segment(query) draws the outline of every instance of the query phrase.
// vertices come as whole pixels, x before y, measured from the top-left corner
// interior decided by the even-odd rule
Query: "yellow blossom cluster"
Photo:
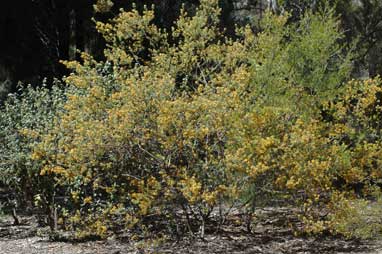
[[[254,36],[233,40],[222,35],[219,30],[219,17],[220,9],[216,1],[202,1],[195,15],[191,17],[184,10],[169,34],[153,24],[154,14],[152,10],[122,12],[109,23],[97,22],[97,27],[108,44],[105,54],[106,62],[97,62],[88,55],[82,54],[83,62],[62,62],[74,72],[66,78],[66,84],[75,88],[67,93],[67,101],[53,128],[42,136],[42,140],[34,149],[32,159],[44,161],[39,175],[53,175],[60,187],[70,192],[70,212],[68,221],[73,227],[86,228],[84,236],[91,230],[102,237],[115,226],[115,219],[121,219],[130,227],[136,227],[143,218],[154,215],[161,216],[177,209],[198,210],[193,213],[207,215],[212,208],[229,196],[237,195],[237,182],[233,174],[227,170],[225,159],[226,134],[231,125],[231,115],[239,109],[240,91],[244,90],[250,79],[250,53]],[[149,53],[142,56],[143,47]],[[170,43],[169,36],[178,43]],[[252,32],[248,29],[244,32],[248,35]]]
[[[288,16],[266,15],[262,32],[255,35],[249,27],[238,29],[236,39],[225,37],[219,28],[220,9],[217,0],[203,0],[192,17],[183,10],[171,30],[166,31],[154,25],[154,11],[146,9],[122,12],[108,23],[97,22],[97,28],[107,43],[104,62],[98,62],[86,54],[82,54],[82,62],[63,62],[73,72],[66,79],[69,88],[66,95],[67,101],[54,121],[53,127],[42,134],[20,129],[20,134],[40,139],[30,157],[41,165],[39,175],[54,178],[54,184],[69,196],[66,209],[61,211],[62,222],[69,228],[79,228],[78,235],[84,237],[94,234],[104,238],[122,223],[129,228],[143,228],[155,218],[179,219],[180,211],[189,220],[191,215],[202,226],[215,207],[223,207],[223,202],[251,204],[253,208],[260,201],[265,203],[275,197],[301,208],[306,231],[317,232],[338,227],[332,220],[342,214],[336,203],[340,197],[347,201],[369,195],[381,178],[381,105],[382,95],[381,82],[378,78],[362,82],[352,81],[342,91],[338,89],[336,98],[327,95],[340,83],[348,68],[346,60],[330,69],[326,67],[338,60],[337,29],[328,29],[329,33],[323,33],[321,19],[313,15],[305,17],[296,31],[287,25]],[[325,220],[320,217],[319,209],[327,211],[330,216]],[[332,28],[338,25],[336,19],[328,19]],[[316,51],[319,44],[328,45],[325,49]]]

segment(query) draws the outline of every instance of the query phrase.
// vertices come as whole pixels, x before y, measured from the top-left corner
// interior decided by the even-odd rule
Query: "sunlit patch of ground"
[[[10,217],[2,217],[0,223],[0,253],[6,254],[100,254],[149,253],[220,253],[264,253],[269,254],[288,253],[292,254],[303,253],[382,253],[382,242],[376,241],[352,241],[329,236],[313,237],[295,237],[292,231],[282,226],[289,216],[286,211],[283,217],[276,210],[267,210],[262,213],[266,219],[258,223],[253,229],[253,233],[246,232],[245,226],[233,223],[236,218],[232,218],[225,223],[218,232],[206,229],[205,239],[186,237],[176,240],[169,240],[164,242],[147,240],[140,240],[132,241],[127,235],[102,241],[92,241],[77,243],[65,241],[50,241],[48,235],[48,230],[44,228],[39,228],[34,218],[30,217],[22,217],[22,225],[14,226]]]

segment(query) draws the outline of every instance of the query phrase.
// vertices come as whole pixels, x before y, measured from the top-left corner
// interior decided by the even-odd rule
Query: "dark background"
[[[127,0],[114,0],[114,5],[111,11],[107,13],[95,13],[93,6],[96,0],[13,0],[1,2],[0,29],[0,99],[9,92],[15,91],[18,82],[40,85],[43,79],[47,77],[48,83],[55,77],[59,78],[68,74],[64,66],[60,64],[58,60],[77,59],[79,55],[73,54],[73,49],[88,52],[101,61],[104,43],[101,37],[96,32],[92,18],[104,21],[116,15],[120,8],[130,9],[133,1]],[[341,19],[347,41],[359,38],[356,47],[357,57],[355,61],[355,69],[358,75],[374,76],[382,73],[382,1],[367,0],[345,1],[340,0],[336,10]],[[222,26],[226,27],[229,34],[233,34],[234,23],[251,23],[255,25],[255,20],[267,6],[268,0],[222,0]],[[156,22],[159,26],[166,27],[171,26],[178,15],[180,9],[183,4],[192,12],[199,2],[195,0],[136,0],[138,9],[142,9],[144,5],[150,6],[155,3],[156,13]],[[285,0],[282,7],[292,13],[292,19],[296,19],[305,8],[318,8],[319,3],[325,1],[309,0]]]

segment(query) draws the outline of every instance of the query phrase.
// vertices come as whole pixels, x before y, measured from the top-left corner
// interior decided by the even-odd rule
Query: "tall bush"
[[[201,236],[210,215],[216,207],[224,208],[227,203],[240,202],[252,206],[265,205],[276,196],[285,202],[301,208],[301,218],[307,232],[320,232],[328,230],[345,234],[349,227],[345,222],[349,216],[340,209],[342,204],[362,203],[374,191],[379,179],[379,141],[378,122],[379,80],[344,85],[350,69],[350,54],[339,44],[342,36],[336,19],[329,10],[314,14],[308,12],[298,24],[287,24],[288,16],[265,15],[262,32],[256,35],[247,27],[238,30],[236,39],[224,37],[219,27],[219,10],[217,1],[203,1],[193,17],[183,11],[171,30],[166,31],[153,24],[154,14],[152,10],[122,12],[108,23],[97,23],[97,28],[107,42],[104,62],[97,62],[90,55],[82,54],[82,62],[64,62],[73,72],[65,81],[71,89],[66,92],[67,100],[51,126],[39,135],[39,142],[34,145],[32,156],[39,167],[41,176],[51,177],[69,199],[59,211],[59,222],[68,229],[78,229],[78,237],[94,236],[105,237],[113,231],[131,229],[141,232],[165,222],[168,230],[178,233],[200,229]],[[360,88],[364,85],[374,92],[369,94]]]
[[[36,195],[42,198],[46,204],[51,202],[51,199],[54,192],[54,183],[53,179],[40,176],[41,161],[37,161],[31,156],[33,148],[36,144],[40,142],[40,137],[52,128],[57,113],[62,110],[65,99],[64,90],[61,85],[57,83],[52,86],[52,88],[47,88],[45,84],[40,87],[34,88],[30,85],[20,87],[17,93],[9,94],[7,99],[2,107],[0,111],[0,182],[12,196],[9,200],[16,203],[19,208],[32,208]]]
[[[71,198],[67,210],[61,213],[69,227],[81,228],[80,236],[92,235],[105,236],[119,225],[142,230],[155,220],[149,218],[169,218],[170,226],[181,223],[193,231],[196,225],[202,228],[213,208],[225,199],[236,194],[236,180],[224,165],[226,133],[230,125],[230,113],[235,107],[239,97],[238,90],[248,82],[250,61],[248,53],[253,44],[253,36],[235,40],[224,37],[219,30],[219,11],[217,1],[202,1],[194,16],[189,16],[184,10],[171,31],[167,32],[153,25],[154,12],[147,9],[140,13],[136,10],[121,13],[109,23],[97,23],[97,28],[103,35],[108,44],[105,54],[106,62],[97,62],[87,55],[83,54],[83,62],[66,62],[66,66],[73,69],[73,74],[65,79],[68,84],[78,88],[79,92],[68,94],[68,100],[57,124],[43,136],[43,142],[35,147],[34,156],[44,163],[40,174],[57,176],[59,184],[64,187]],[[187,222],[182,221],[182,217],[188,218]]]

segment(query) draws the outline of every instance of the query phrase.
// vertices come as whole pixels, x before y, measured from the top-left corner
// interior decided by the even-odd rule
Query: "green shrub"
[[[80,229],[78,237],[93,235],[104,237],[121,226],[143,230],[149,224],[160,224],[160,217],[184,227],[188,224],[188,230],[195,230],[195,226],[203,226],[214,207],[236,193],[236,180],[224,165],[225,134],[230,125],[229,115],[239,100],[238,90],[248,84],[250,63],[249,58],[254,36],[234,40],[224,37],[219,30],[219,10],[217,1],[201,1],[201,5],[192,18],[184,10],[171,31],[167,32],[156,27],[153,23],[154,14],[152,10],[122,12],[108,24],[97,23],[97,28],[103,35],[108,44],[105,54],[106,62],[96,62],[89,56],[83,53],[83,62],[66,62],[66,66],[73,69],[73,74],[66,78],[67,84],[78,88],[79,92],[67,94],[68,100],[55,125],[43,135],[42,142],[35,147],[33,157],[42,164],[40,175],[57,176],[57,182],[70,196],[66,209],[60,216],[67,222],[66,227]],[[180,210],[189,219],[186,223],[179,215]],[[248,28],[245,33],[252,35]]]
[[[65,100],[64,89],[58,84],[54,84],[49,90],[44,83],[41,87],[34,88],[30,85],[20,87],[17,93],[8,95],[8,97],[0,111],[0,183],[7,188],[9,192],[14,194],[14,201],[17,201],[19,206],[33,206],[34,196],[38,195],[50,200],[54,191],[53,187],[54,183],[53,179],[40,176],[41,161],[34,160],[31,156],[31,152],[36,144],[40,142],[40,137],[45,133],[53,126],[56,114],[61,110]]]
[[[204,226],[213,210],[225,203],[247,202],[255,208],[261,196],[263,205],[276,194],[285,201],[300,207],[306,232],[322,232],[326,230],[347,234],[349,217],[342,212],[338,196],[349,204],[363,201],[380,181],[380,135],[379,131],[380,79],[343,84],[350,72],[350,55],[338,44],[342,36],[331,10],[316,14],[308,12],[298,24],[287,24],[288,16],[265,15],[262,32],[256,35],[247,27],[238,30],[237,39],[226,38],[219,29],[219,10],[217,1],[203,0],[195,15],[190,17],[184,10],[170,31],[162,30],[153,24],[154,13],[150,10],[122,12],[108,23],[97,23],[97,28],[106,40],[105,62],[97,62],[90,55],[82,54],[82,62],[63,62],[74,72],[64,80],[70,89],[65,92],[67,100],[49,113],[52,118],[42,119],[44,125],[22,125],[21,132],[32,146],[26,146],[25,156],[32,159],[40,179],[50,179],[56,188],[44,184],[44,192],[59,191],[67,196],[67,201],[59,211],[59,220],[67,230],[77,229],[78,237],[107,237],[112,231],[131,229],[141,233],[151,227],[158,228],[165,219],[172,231],[195,230]]]
[[[256,37],[256,45],[253,57],[253,70],[251,91],[261,97],[257,99],[257,107],[263,102],[264,106],[269,106],[286,109],[299,114],[316,113],[319,105],[337,94],[345,81],[350,77],[352,53],[341,42],[344,36],[340,28],[339,20],[334,15],[331,9],[324,9],[316,14],[308,11],[304,14],[301,20],[295,23],[288,23],[289,15],[279,16],[270,13],[266,14],[262,22],[262,31]]]

